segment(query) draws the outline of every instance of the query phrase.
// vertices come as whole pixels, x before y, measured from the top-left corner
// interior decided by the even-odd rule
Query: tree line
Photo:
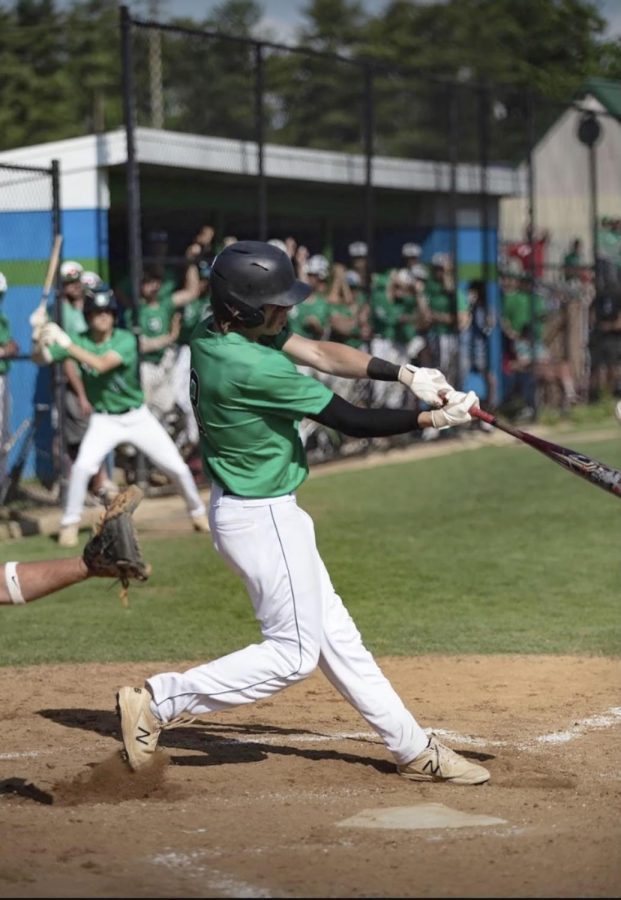
[[[605,40],[605,21],[592,0],[455,0],[419,3],[414,0],[393,0],[379,13],[369,13],[358,0],[308,0],[294,45],[300,53],[266,46],[262,54],[262,122],[265,141],[361,153],[368,137],[368,67],[372,67],[373,139],[376,154],[446,159],[452,142],[459,137],[460,158],[478,158],[484,134],[490,160],[509,161],[525,154],[530,98],[535,97],[535,127],[541,132],[580,91],[588,77],[621,78],[621,40]],[[53,0],[16,0],[0,7],[0,150],[118,128],[123,123],[119,13],[116,0],[80,0],[61,6]],[[257,125],[257,52],[254,44],[137,27],[133,32],[138,123],[187,132],[253,140]],[[167,24],[226,36],[274,41],[273,34],[258,31],[263,9],[257,0],[222,0],[206,18],[170,18]]]

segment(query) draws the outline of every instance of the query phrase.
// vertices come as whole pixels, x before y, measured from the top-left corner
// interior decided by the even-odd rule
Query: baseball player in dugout
[[[200,716],[265,699],[311,675],[317,667],[381,737],[400,775],[411,780],[472,785],[488,781],[490,772],[441,744],[433,733],[429,736],[403,703],[364,644],[318,553],[312,519],[297,503],[296,492],[309,473],[297,423],[305,416],[345,434],[363,437],[388,436],[426,427],[450,428],[471,422],[470,409],[479,402],[476,394],[455,391],[438,370],[391,363],[343,343],[314,340],[292,332],[287,322],[289,310],[308,298],[312,286],[296,279],[290,258],[278,248],[259,241],[239,241],[222,250],[213,262],[211,274],[212,315],[198,325],[191,339],[191,396],[200,432],[203,463],[211,484],[209,519],[215,548],[221,557],[244,580],[262,633],[262,641],[183,672],[167,672],[148,677],[143,687],[123,686],[116,695],[125,755],[130,768],[136,771],[153,760],[161,730]],[[349,403],[320,381],[297,370],[298,365],[339,377],[400,381],[431,408],[420,412],[411,409],[363,408]]]
[[[92,408],[86,394],[79,366],[71,359],[65,359],[61,365],[66,384],[64,395],[64,424],[66,445],[68,458],[67,466],[68,470],[76,460],[81,442],[87,430]],[[84,291],[87,283],[82,265],[77,261],[65,260],[60,267],[61,293],[61,319],[63,329],[70,334],[83,335],[89,330],[84,315]],[[106,467],[103,462],[88,484],[93,494],[103,499],[113,488]]]
[[[110,452],[121,443],[132,444],[169,477],[183,495],[195,530],[209,532],[206,512],[191,472],[168,433],[146,406],[138,377],[138,351],[134,335],[128,330],[116,328],[117,303],[111,290],[105,289],[97,292],[85,291],[84,315],[89,329],[84,336],[69,335],[54,322],[44,324],[33,346],[32,358],[40,365],[70,359],[75,360],[81,367],[85,391],[93,411],[70,476],[65,507],[60,525],[59,542],[64,547],[77,546],[79,525],[82,515],[88,482]]]

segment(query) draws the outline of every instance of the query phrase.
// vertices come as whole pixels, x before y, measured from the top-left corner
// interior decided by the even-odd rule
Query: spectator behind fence
[[[328,259],[320,254],[313,254],[305,265],[305,280],[313,290],[304,303],[292,308],[289,317],[292,331],[307,338],[322,339],[326,337],[329,323],[330,309],[328,298],[329,289],[330,267]]]
[[[547,264],[547,250],[549,242],[549,233],[545,230],[535,235],[531,226],[527,226],[524,230],[524,238],[520,241],[508,244],[506,250],[508,261],[514,260],[520,264],[523,273],[532,275],[536,278],[543,278]]]
[[[7,474],[7,463],[9,450],[11,405],[8,374],[11,366],[11,362],[19,353],[19,347],[11,335],[11,329],[9,320],[2,310],[3,301],[8,289],[8,283],[4,274],[0,271],[0,484],[3,484]]]
[[[589,350],[591,361],[590,384],[590,399],[596,401],[603,394],[612,394],[621,396],[621,292],[615,290],[611,285],[598,279],[595,289],[595,297],[589,309]]]
[[[463,390],[474,390],[481,400],[485,400],[489,409],[494,409],[498,402],[496,374],[491,371],[489,363],[489,344],[490,336],[495,325],[495,316],[488,310],[485,281],[481,280],[473,280],[469,283],[467,292],[468,308],[468,318],[465,326],[460,332],[460,374]]]
[[[505,380],[506,411],[508,415],[519,415],[529,421],[535,416],[536,402],[536,389],[535,378],[531,368],[524,365],[524,359],[519,357],[516,341],[523,341],[524,330],[526,326],[533,324],[534,342],[541,343],[543,333],[543,324],[546,314],[545,305],[540,294],[525,289],[529,280],[521,271],[521,266],[513,260],[501,276],[500,322],[503,339],[503,372]]]
[[[574,281],[582,281],[584,278],[584,272],[585,266],[583,256],[583,248],[581,238],[576,238],[571,243],[568,251],[563,258],[562,269],[564,280],[569,282]]]
[[[187,248],[186,257],[197,266],[199,283],[198,297],[182,307],[180,330],[177,341],[178,350],[173,372],[175,401],[183,416],[183,425],[176,442],[186,459],[198,447],[199,439],[198,427],[190,399],[190,338],[196,326],[208,314],[210,307],[210,286],[211,264],[205,259],[196,259],[191,257],[191,248]]]
[[[160,422],[164,422],[172,410],[175,402],[175,387],[173,372],[176,356],[176,342],[181,330],[180,309],[199,296],[199,280],[197,265],[192,260],[186,269],[184,286],[171,294],[162,292],[163,269],[159,265],[146,266],[141,281],[141,291],[137,313],[137,321],[140,331],[140,348],[142,357],[140,372],[147,407]],[[130,310],[128,319],[133,323],[134,315]]]
[[[459,342],[458,333],[468,322],[468,301],[462,291],[456,290],[451,257],[445,253],[439,252],[432,255],[430,276],[427,282],[427,295],[431,317],[431,324],[427,333],[432,367],[441,369],[451,384],[458,384],[459,372]],[[455,305],[457,305],[457,320],[455,314]]]

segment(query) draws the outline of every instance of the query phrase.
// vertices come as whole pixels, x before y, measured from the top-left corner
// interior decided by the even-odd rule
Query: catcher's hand
[[[102,577],[114,577],[120,580],[123,588],[121,599],[125,601],[130,580],[146,581],[152,569],[144,561],[138,541],[132,514],[142,499],[143,493],[137,486],[132,485],[119,493],[108,505],[83,552],[84,562],[92,575]]]

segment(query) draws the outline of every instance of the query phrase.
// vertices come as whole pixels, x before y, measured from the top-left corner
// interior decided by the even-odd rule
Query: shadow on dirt
[[[394,773],[394,764],[386,760],[380,760],[359,754],[327,749],[312,749],[275,743],[261,743],[260,735],[285,738],[290,735],[306,735],[310,738],[322,737],[321,732],[258,724],[230,724],[224,725],[202,722],[192,726],[183,726],[162,732],[159,743],[160,747],[173,750],[188,751],[193,755],[176,756],[171,759],[171,764],[177,766],[204,766],[256,762],[263,761],[271,755],[290,756],[314,761],[329,760],[370,767],[381,773]],[[79,728],[99,734],[121,739],[118,720],[114,711],[79,708],[67,709],[43,709],[38,711],[39,715],[64,727]],[[464,756],[481,760],[491,759],[489,755],[464,751]],[[357,745],[366,739],[356,739]],[[243,739],[252,736],[251,742]]]

